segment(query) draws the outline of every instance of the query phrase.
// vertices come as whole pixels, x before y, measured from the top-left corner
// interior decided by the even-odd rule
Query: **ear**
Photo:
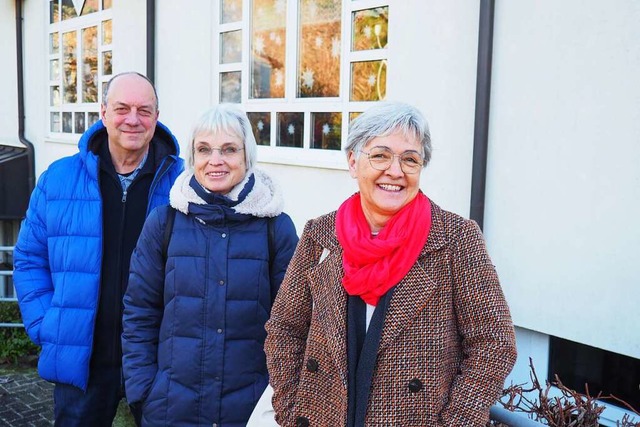
[[[102,102],[100,105],[100,114],[101,120],[102,120],[104,125],[106,126],[105,121],[106,108],[104,104]]]
[[[355,179],[356,177],[357,179],[357,159],[355,153],[352,151],[350,151],[347,158],[348,162],[350,176]]]

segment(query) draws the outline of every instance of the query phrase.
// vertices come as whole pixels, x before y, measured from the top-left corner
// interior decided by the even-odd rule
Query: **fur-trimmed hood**
[[[252,215],[258,217],[275,217],[282,213],[284,205],[284,201],[280,187],[267,173],[259,169],[255,168],[247,174],[244,179],[231,190],[232,191],[225,196],[231,200],[236,201],[252,174],[255,178],[255,182],[253,187],[244,199],[232,208],[236,213]],[[194,176],[193,171],[185,170],[176,180],[170,192],[170,205],[177,210],[185,214],[189,214],[189,204],[204,205],[208,203],[200,197],[190,185],[191,178]]]

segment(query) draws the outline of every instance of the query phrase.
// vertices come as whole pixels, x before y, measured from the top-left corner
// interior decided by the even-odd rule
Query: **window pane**
[[[236,22],[242,20],[242,0],[221,0],[221,23]]]
[[[341,137],[342,115],[341,113],[312,113],[313,137],[311,143],[311,148],[319,149],[340,150],[341,148]]]
[[[62,20],[64,20],[74,18],[78,16],[77,14],[72,0],[62,0],[61,10],[62,14]]]
[[[60,113],[58,112],[53,112],[51,113],[50,114],[50,128],[51,132],[61,132]]]
[[[220,74],[220,98],[221,102],[240,103],[241,101],[241,72],[228,72]]]
[[[59,60],[55,59],[50,61],[50,77],[49,75],[50,80],[58,80],[60,76]]]
[[[59,13],[59,6],[58,1],[60,0],[50,0],[49,6],[49,22],[51,23],[55,23],[59,22],[60,18]]]
[[[352,51],[379,49],[386,48],[388,32],[388,7],[380,7],[378,8],[370,9],[354,12],[352,16],[352,27],[353,31],[352,38]]]
[[[74,129],[75,133],[80,133],[78,134],[84,133],[85,129],[85,113],[83,112],[77,112],[74,114],[75,118],[75,125]]]
[[[298,88],[297,97],[339,97],[340,68],[341,0],[300,0],[299,9],[300,16],[299,43],[299,50]]]
[[[224,64],[229,63],[241,62],[242,44],[242,32],[239,30],[237,31],[226,32],[221,34],[220,59],[220,63]]]
[[[76,51],[77,39],[76,31],[70,31],[72,32],[63,33],[63,83],[64,103],[73,103],[77,102],[77,55]],[[64,116],[63,118],[63,129],[64,127]]]
[[[304,123],[304,113],[277,113],[278,121],[277,138],[276,145],[284,147],[296,147],[303,148]]]
[[[50,34],[50,43],[49,53],[52,54],[58,54],[59,52],[59,34],[60,33],[56,32]]]
[[[89,112],[88,115],[88,119],[87,128],[92,126],[94,124],[99,120],[99,113],[95,112]]]
[[[61,102],[60,94],[60,90],[59,86],[55,85],[57,86],[51,86],[50,89],[50,105],[53,106],[59,106]]]
[[[97,0],[85,0],[84,6],[83,6],[81,14],[83,16],[88,14],[93,13],[99,10],[99,1]]]
[[[252,0],[252,16],[250,37],[251,43],[251,52],[250,65],[251,73],[250,98],[280,98],[284,97],[286,22],[286,0]]]
[[[102,21],[102,43],[103,45],[107,45],[112,43],[112,20],[104,20],[106,21]]]
[[[268,112],[249,112],[247,114],[250,121],[252,125],[253,132],[258,145],[269,146],[270,144],[270,130],[271,126],[270,122],[271,114]]]
[[[350,101],[377,101],[384,100],[386,96],[386,60],[380,60],[378,61],[373,61],[355,62],[351,64],[351,88]]]
[[[350,123],[356,118],[363,113],[361,112],[350,112],[349,115],[349,123]]]
[[[91,103],[98,102],[98,72],[97,67],[98,63],[97,52],[97,26],[82,29],[82,71],[83,91],[82,102],[87,102]]]
[[[72,113],[70,112],[63,112],[62,115],[62,132],[67,133],[72,133]]]
[[[108,9],[112,7],[112,0],[103,0],[103,9]]]
[[[102,75],[111,75],[113,71],[112,70],[112,51],[106,51],[102,53],[102,63],[103,67],[102,68]]]

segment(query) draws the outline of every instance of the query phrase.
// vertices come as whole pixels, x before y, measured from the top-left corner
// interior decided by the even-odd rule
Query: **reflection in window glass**
[[[241,30],[237,30],[223,33],[221,33],[220,59],[220,63],[224,64],[240,62],[242,58],[242,34]]]
[[[50,115],[50,131],[53,132],[61,132],[60,113],[58,112],[52,112]]]
[[[105,75],[111,75],[112,73],[112,51],[106,51],[102,53],[102,74]]]
[[[363,113],[361,112],[350,112],[349,115],[349,125],[351,125],[351,122],[360,115]]]
[[[99,10],[99,1],[97,0],[85,0],[84,5],[82,9],[81,15],[83,16],[88,14],[93,13]]]
[[[49,5],[49,22],[51,23],[55,23],[59,22],[60,17],[59,16],[59,7],[58,0],[50,0]]]
[[[313,113],[311,117],[313,128],[313,132],[311,144],[311,148],[317,149],[340,150],[341,148],[341,143],[342,113]]]
[[[53,106],[59,106],[61,102],[60,91],[60,90],[59,86],[51,86],[50,89],[50,105]]]
[[[386,60],[373,61],[355,62],[351,64],[351,84],[350,101],[380,101],[385,99],[386,95]]]
[[[386,48],[388,33],[388,7],[381,7],[377,8],[364,10],[354,12],[352,16],[352,51],[379,49]]]
[[[112,43],[112,20],[104,20],[106,21],[102,21],[102,43],[103,45],[107,45]]]
[[[62,0],[61,8],[62,16],[62,20],[64,20],[74,18],[78,16],[77,14],[72,0]]]
[[[340,67],[341,0],[300,0],[299,9],[299,17],[300,27],[298,33],[300,37],[299,44],[298,88],[297,97],[339,97]]]
[[[63,93],[65,103],[75,103],[77,100],[77,55],[76,51],[77,39],[76,31],[70,31],[72,32],[63,33],[63,43],[62,47],[63,51]],[[64,126],[64,116],[63,118],[63,128]]]
[[[242,0],[221,0],[221,23],[227,23],[240,21],[242,18]]]
[[[98,64],[97,49],[98,44],[97,35],[97,26],[82,29],[82,71],[83,91],[82,102],[98,102],[98,72],[97,68]]]
[[[50,80],[58,80],[60,76],[59,60],[55,59],[50,61],[50,77],[49,75]]]
[[[253,131],[256,141],[258,145],[269,146],[270,144],[270,140],[271,122],[270,124],[271,114],[268,112],[249,112],[247,114],[252,126]]]
[[[277,138],[276,145],[283,147],[294,147],[303,148],[304,123],[304,113],[277,113]]]
[[[103,9],[108,9],[112,7],[112,0],[103,0]]]
[[[220,74],[220,102],[241,103],[241,72],[226,72]]]
[[[72,133],[72,113],[70,112],[63,112],[62,115],[62,132],[67,133]]]
[[[74,114],[75,120],[75,125],[74,129],[75,133],[80,133],[78,134],[84,133],[85,129],[85,113],[83,112],[77,112]]]
[[[99,113],[95,112],[88,112],[88,117],[87,128],[91,127],[94,124],[99,120]]]
[[[59,53],[59,34],[60,33],[56,32],[50,34],[49,53],[51,54],[55,54]]]
[[[286,15],[286,0],[253,0],[252,4],[250,41],[251,45],[250,69],[251,71],[250,98],[284,98],[285,69]]]

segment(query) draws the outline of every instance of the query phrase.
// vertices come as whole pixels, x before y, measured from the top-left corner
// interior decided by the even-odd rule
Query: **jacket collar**
[[[241,214],[252,215],[258,217],[274,217],[282,213],[284,205],[284,200],[279,186],[264,172],[259,169],[254,168],[252,172],[248,172],[243,181],[236,185],[227,196],[232,200],[237,200],[252,173],[255,179],[253,189],[246,195],[247,196],[232,208],[235,213]],[[170,205],[184,214],[189,214],[189,204],[200,205],[205,205],[208,203],[194,191],[190,184],[191,179],[194,175],[192,171],[186,170],[179,175],[170,191]]]

